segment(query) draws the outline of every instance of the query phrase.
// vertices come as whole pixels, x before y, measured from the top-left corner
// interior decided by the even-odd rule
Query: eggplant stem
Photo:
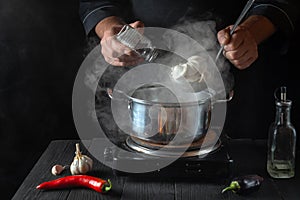
[[[112,188],[112,184],[109,178],[107,181],[109,185],[104,187],[104,192],[110,191],[109,190]]]
[[[240,186],[238,182],[236,181],[232,181],[230,185],[222,190],[222,194],[223,193],[227,191],[232,190],[234,192],[236,192],[236,190],[240,189]]]

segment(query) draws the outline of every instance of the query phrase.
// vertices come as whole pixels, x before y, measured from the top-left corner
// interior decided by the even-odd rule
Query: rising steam
[[[172,37],[167,34],[164,38],[165,40],[169,40],[168,45],[170,49],[174,49],[181,48],[190,53],[189,57],[186,62],[179,63],[173,67],[172,74],[176,80],[183,77],[189,82],[198,82],[205,81],[209,79],[213,82],[212,80],[216,80],[217,78],[210,66],[215,58],[219,49],[219,46],[217,41],[217,37],[216,25],[215,21],[209,20],[204,21],[186,21],[171,28],[182,33],[190,37],[201,45],[203,49],[194,49],[189,45],[191,44],[184,41],[180,43],[179,47],[173,47]],[[221,56],[216,64],[218,70],[222,77],[227,95],[233,87],[234,81],[233,76],[230,71],[230,64]],[[221,87],[215,86],[216,89]]]

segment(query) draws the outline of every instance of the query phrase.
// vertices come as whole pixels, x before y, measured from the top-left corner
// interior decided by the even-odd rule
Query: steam
[[[184,78],[189,82],[199,82],[202,80],[204,81],[209,79],[212,82],[218,78],[214,71],[211,68],[212,60],[214,60],[217,54],[219,49],[219,45],[217,41],[217,34],[216,25],[215,21],[209,20],[204,21],[184,21],[180,24],[179,24],[171,28],[190,37],[201,45],[204,48],[202,49],[190,47],[190,42],[182,41],[178,46],[173,46],[174,43],[171,38],[167,33],[163,38],[168,41],[168,48],[173,49],[171,50],[180,48],[182,52],[183,51],[187,52],[188,58],[186,62],[178,63],[177,65],[173,66],[173,70],[172,74],[175,79]],[[230,64],[221,56],[216,64],[218,70],[222,77],[224,83],[226,95],[233,87],[234,81],[233,76],[230,71]],[[219,86],[215,85],[215,87],[218,93],[224,92]]]

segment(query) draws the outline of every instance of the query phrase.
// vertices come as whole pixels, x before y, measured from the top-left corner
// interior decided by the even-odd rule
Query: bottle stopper
[[[286,92],[286,87],[282,86],[281,88],[280,86],[280,92],[281,90],[280,94],[280,98],[281,102],[286,102],[286,96],[287,90]]]

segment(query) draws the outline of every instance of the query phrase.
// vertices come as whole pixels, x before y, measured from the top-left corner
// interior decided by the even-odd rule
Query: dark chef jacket
[[[234,66],[232,68],[235,79],[235,84],[234,88],[235,94],[233,99],[229,102],[227,112],[225,127],[227,134],[233,137],[245,137],[266,138],[269,124],[274,120],[274,103],[273,92],[275,88],[280,86],[281,82],[277,80],[284,80],[284,75],[280,69],[280,65],[285,65],[284,56],[288,49],[289,40],[294,29],[297,18],[298,10],[295,4],[291,5],[293,0],[256,0],[247,15],[262,15],[268,18],[276,26],[278,31],[269,39],[259,46],[259,59],[252,66],[245,70],[237,70]],[[79,13],[87,36],[94,34],[94,28],[97,23],[106,17],[111,16],[118,16],[124,19],[128,23],[140,20],[144,23],[146,27],[161,27],[168,28],[179,23],[181,19],[215,20],[217,31],[234,23],[247,1],[245,0],[153,0],[80,0],[80,6]],[[270,72],[274,78],[270,79]],[[278,74],[279,78],[275,78]]]
[[[246,0],[228,0],[224,1],[216,0],[165,0],[133,0],[129,1],[123,0],[80,0],[80,16],[84,26],[86,33],[88,33],[94,28],[97,23],[106,17],[114,15],[119,16],[129,23],[138,20],[144,22],[146,27],[153,26],[166,28],[176,24],[178,20],[184,17],[210,17],[204,14],[209,12],[214,13],[214,17],[224,20],[219,25],[222,29],[221,25],[225,25],[232,24],[238,16],[246,2]],[[256,14],[263,15],[270,19],[275,25],[286,32],[290,32],[294,27],[296,10],[293,4],[291,6],[288,0],[256,0],[252,7],[249,14]]]

